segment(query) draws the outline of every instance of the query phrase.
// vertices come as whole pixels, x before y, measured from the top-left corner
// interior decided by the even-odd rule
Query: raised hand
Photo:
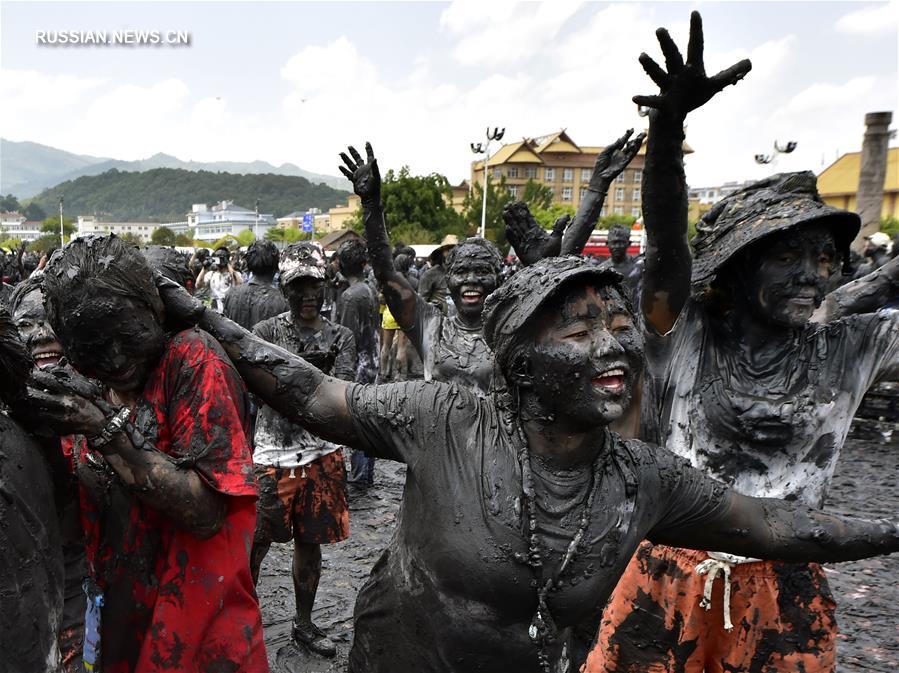
[[[530,265],[546,257],[558,256],[560,252],[563,234],[570,220],[570,215],[564,215],[555,221],[551,235],[545,232],[530,212],[526,203],[519,201],[505,206],[503,210],[503,216],[506,226],[506,235],[515,250],[517,256],[525,266]]]
[[[589,185],[590,189],[600,192],[605,192],[608,187],[633,159],[639,151],[645,138],[645,133],[641,133],[629,141],[634,129],[628,129],[625,134],[609,145],[600,153],[595,162]]]
[[[364,204],[376,205],[380,203],[381,179],[377,163],[370,143],[366,142],[365,146],[367,158],[365,162],[353,146],[348,146],[348,151],[351,157],[342,152],[340,155],[346,166],[339,166],[340,171],[353,183],[354,192],[361,198]]]
[[[744,59],[711,77],[706,75],[703,59],[704,44],[701,17],[695,10],[691,14],[690,31],[686,62],[666,29],[658,28],[656,34],[666,62],[667,72],[645,53],[640,54],[639,60],[646,73],[659,87],[660,93],[656,95],[636,95],[632,100],[639,105],[655,109],[662,113],[683,120],[689,112],[703,105],[728,85],[736,84],[752,69],[749,59]]]
[[[16,403],[13,408],[14,414],[30,427],[49,427],[61,434],[83,434],[89,436],[97,434],[105,426],[108,416],[115,412],[112,406],[103,400],[100,386],[62,364],[46,370],[33,370],[29,378],[24,398]]]

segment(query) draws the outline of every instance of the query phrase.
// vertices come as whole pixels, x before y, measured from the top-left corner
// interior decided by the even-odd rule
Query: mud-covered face
[[[40,368],[46,368],[56,365],[59,361],[63,354],[62,346],[59,342],[52,328],[47,321],[46,312],[43,303],[43,294],[39,288],[36,288],[22,298],[12,318],[17,328],[19,335],[31,352],[36,364]]]
[[[73,365],[84,375],[98,379],[114,390],[124,392],[141,390],[162,354],[165,342],[164,331],[156,314],[149,306],[133,299],[111,294],[95,295],[75,306],[65,307],[60,316],[59,337]]]
[[[488,251],[476,245],[460,246],[455,253],[452,266],[448,269],[446,277],[448,290],[457,309],[465,318],[476,320],[481,317],[485,298],[497,288],[498,277],[493,258]]]
[[[808,321],[814,311],[821,303],[827,290],[827,282],[836,267],[836,250],[833,236],[829,228],[823,225],[811,225],[793,229],[765,240],[764,247],[754,249],[751,259],[744,260],[744,267],[747,271],[747,288],[751,307],[756,314],[775,324],[790,327],[800,327]]]
[[[288,283],[283,289],[283,293],[290,306],[293,315],[305,321],[311,321],[317,319],[324,302],[324,280],[307,277],[300,277]]]
[[[545,309],[535,318],[535,339],[528,356],[530,381],[534,392],[544,408],[557,418],[564,419],[586,429],[607,424],[623,415],[629,406],[643,365],[642,341],[632,315],[619,291],[608,286],[579,285],[572,287],[554,307]]]
[[[626,257],[627,250],[630,242],[629,237],[619,236],[612,236],[608,239],[607,243],[612,261],[618,263],[622,262]]]

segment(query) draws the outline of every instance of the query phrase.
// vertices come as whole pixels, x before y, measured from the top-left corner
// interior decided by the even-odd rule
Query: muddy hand
[[[563,218],[558,219],[553,227],[553,236],[547,235],[530,212],[526,203],[520,201],[505,205],[503,209],[503,217],[506,227],[506,235],[522,264],[527,266],[535,263],[545,257],[558,255],[561,247],[561,236],[568,222]]]
[[[744,59],[711,77],[706,75],[703,59],[704,42],[701,18],[696,10],[691,14],[690,33],[686,62],[666,29],[658,28],[656,34],[665,59],[667,71],[645,53],[640,54],[639,60],[646,73],[659,87],[660,93],[656,95],[637,95],[632,98],[636,104],[654,109],[661,113],[683,120],[689,112],[703,105],[728,85],[737,84],[751,69],[751,61]]]
[[[179,320],[192,325],[197,324],[205,311],[205,306],[197,299],[191,295],[180,285],[157,272],[154,276],[155,283],[160,296],[165,306],[167,318]]]
[[[641,133],[629,141],[634,129],[628,129],[625,134],[604,149],[596,159],[590,181],[589,188],[595,191],[605,192],[618,175],[624,170],[638,153],[645,138],[645,133]]]
[[[99,386],[71,370],[59,366],[46,371],[36,370],[32,373],[26,386],[26,393],[21,403],[16,405],[15,414],[32,427],[48,426],[60,434],[82,434],[88,436],[96,435],[106,424],[108,415],[112,413],[112,408],[98,396],[102,393]]]
[[[363,204],[380,205],[381,179],[377,162],[370,143],[366,142],[365,146],[367,158],[363,160],[361,156],[353,146],[348,147],[349,156],[342,152],[340,156],[344,162],[345,166],[339,166],[340,171],[353,183],[354,192],[362,199]]]

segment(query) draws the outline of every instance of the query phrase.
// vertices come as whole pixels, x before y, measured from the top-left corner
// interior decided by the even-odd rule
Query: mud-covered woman
[[[567,662],[580,665],[593,638],[604,603],[640,540],[797,560],[845,560],[899,549],[896,525],[890,521],[867,522],[820,513],[800,503],[748,498],[729,490],[668,452],[636,440],[622,440],[606,427],[627,408],[643,357],[640,333],[614,274],[572,257],[545,260],[521,271],[488,298],[483,333],[496,358],[496,374],[504,379],[506,391],[485,397],[466,387],[435,382],[365,386],[329,378],[300,358],[260,340],[162,280],[162,295],[171,314],[193,319],[218,338],[253,391],[274,408],[328,441],[363,448],[374,456],[406,462],[407,476],[397,531],[359,595],[355,611],[355,637],[349,664],[351,671],[552,671]]]
[[[664,70],[644,53],[640,63],[660,89],[659,95],[634,97],[635,102],[650,107],[650,129],[643,184],[643,213],[648,238],[642,304],[647,365],[642,438],[664,445],[696,468],[746,496],[783,498],[800,506],[821,507],[855,411],[868,387],[882,378],[899,375],[899,313],[856,314],[821,325],[809,322],[824,297],[829,278],[838,272],[860,225],[857,215],[826,206],[818,196],[813,173],[780,174],[750,186],[716,204],[699,224],[692,257],[687,242],[687,194],[682,149],[685,115],[750,70],[745,61],[711,78],[705,75],[702,58],[703,40],[699,14],[693,13],[686,63],[664,28],[657,32],[668,70]],[[611,599],[587,671],[710,670],[830,672],[835,668],[835,606],[820,565],[758,561],[767,555],[751,548],[737,557],[716,543],[688,551],[650,537],[633,559]],[[864,281],[840,289],[843,301],[863,303]],[[832,296],[825,304],[825,317],[846,312]],[[882,273],[872,283],[890,284]]]
[[[223,670],[267,671],[259,608],[250,573],[249,554],[254,532],[256,491],[250,448],[246,440],[248,396],[239,376],[217,342],[197,328],[171,331],[149,267],[137,249],[114,236],[78,238],[53,255],[43,278],[48,320],[76,372],[65,366],[33,372],[22,413],[70,437],[63,439],[79,482],[81,517],[88,560],[86,636],[85,662],[107,673],[188,669],[205,673]],[[102,388],[83,377],[99,379]]]

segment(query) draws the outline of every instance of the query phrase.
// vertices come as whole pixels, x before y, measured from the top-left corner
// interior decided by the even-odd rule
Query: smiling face
[[[554,417],[582,429],[588,429],[607,424],[622,416],[629,406],[643,365],[642,342],[631,313],[619,291],[612,287],[578,283],[563,291],[560,300],[536,315],[533,320],[534,343],[527,352],[529,384],[542,407]]]
[[[58,363],[63,354],[62,347],[48,322],[43,302],[43,293],[39,288],[35,288],[22,297],[12,317],[21,338],[29,349],[38,367],[43,368],[52,367]]]
[[[753,248],[749,255],[744,255],[744,267],[746,271],[746,288],[751,309],[755,314],[776,325],[795,328],[807,323],[815,309],[820,305],[827,290],[827,282],[836,267],[836,250],[833,236],[829,227],[822,224],[811,224],[803,227],[792,229],[764,240],[762,248]]]
[[[498,275],[494,259],[488,251],[479,245],[463,244],[456,249],[452,264],[448,270],[446,277],[448,290],[459,313],[468,321],[476,321],[480,319],[486,297],[496,289],[498,282]]]
[[[146,305],[133,299],[112,294],[96,295],[61,310],[60,315],[62,323],[59,335],[74,366],[84,375],[98,379],[115,391],[130,392],[141,390],[163,351],[165,340],[164,332],[155,312]]]
[[[318,321],[324,301],[324,280],[308,277],[299,277],[289,282],[283,288],[283,293],[290,306],[291,312],[294,318],[306,322]]]

